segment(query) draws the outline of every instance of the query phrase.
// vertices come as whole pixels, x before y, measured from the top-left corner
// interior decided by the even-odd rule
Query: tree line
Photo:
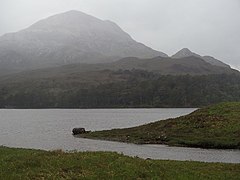
[[[3,108],[114,108],[137,107],[199,107],[226,101],[240,101],[240,76],[236,74],[207,75],[197,76],[184,75],[180,76],[165,75],[161,75],[149,72],[137,70],[133,70],[131,71],[117,71],[112,73],[124,74],[128,73],[128,79],[124,81],[100,84],[93,86],[77,86],[68,84],[67,88],[64,84],[60,86],[53,83],[49,86],[45,85],[30,83],[27,85],[17,85],[9,87],[0,87],[0,107]]]

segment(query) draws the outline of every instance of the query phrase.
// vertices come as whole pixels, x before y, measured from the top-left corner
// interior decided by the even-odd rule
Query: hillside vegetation
[[[81,137],[97,139],[109,140],[126,142],[130,143],[147,144],[165,144],[175,146],[185,146],[207,148],[233,148],[240,149],[240,102],[236,102],[234,103],[223,103],[200,109],[188,115],[177,118],[159,121],[153,123],[147,124],[141,126],[130,128],[91,132],[80,136]]]
[[[129,157],[115,153],[105,152],[92,152],[66,153],[59,151],[49,152],[37,150],[16,149],[10,148],[0,147],[0,179],[77,179],[166,179],[221,179],[239,179],[240,175],[240,164],[209,163],[191,162],[170,161],[154,160],[145,160],[135,157],[136,158]]]
[[[112,71],[108,70],[81,72],[77,67],[69,66],[66,68],[52,68],[48,69],[31,71],[7,76],[0,77],[0,108],[8,107],[19,108],[106,108],[139,107],[198,107],[226,101],[240,101],[240,75],[236,74],[205,75],[199,76],[181,75],[183,76],[160,75],[155,73],[139,70],[124,70]]]

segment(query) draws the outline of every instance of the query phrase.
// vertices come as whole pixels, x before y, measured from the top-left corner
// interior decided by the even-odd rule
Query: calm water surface
[[[59,109],[37,110],[14,110],[4,109],[0,110],[0,145],[12,147],[18,147],[40,149],[48,150],[61,149],[69,151],[73,150],[84,151],[114,151],[126,154],[132,156],[137,156],[143,158],[161,159],[182,160],[188,160],[212,162],[219,162],[240,163],[240,150],[210,150],[195,148],[169,147],[162,145],[138,145],[114,142],[93,140],[78,138],[74,138],[71,133],[72,128],[77,127],[83,127],[90,131],[117,128],[122,128],[134,126],[165,119],[176,117],[187,114],[195,110],[189,108],[185,109],[179,108],[177,109]]]

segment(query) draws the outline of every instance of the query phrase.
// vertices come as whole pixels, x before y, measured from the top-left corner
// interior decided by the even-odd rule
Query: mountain
[[[6,34],[0,38],[0,67],[6,69],[23,69],[41,67],[45,67],[68,64],[75,63],[96,63],[109,62],[126,57],[132,56],[142,58],[152,58],[158,56],[168,57],[167,55],[161,52],[156,51],[134,40],[116,24],[110,21],[104,21],[78,11],[70,11],[68,12],[52,16],[46,19],[44,19],[34,24],[28,28],[15,33]]]
[[[221,61],[214,58],[210,56],[202,56],[191,51],[187,48],[184,48],[182,49],[172,56],[172,58],[177,59],[188,57],[192,56],[200,58],[209,63],[213,65],[227,68],[230,68],[230,66],[222,62]]]

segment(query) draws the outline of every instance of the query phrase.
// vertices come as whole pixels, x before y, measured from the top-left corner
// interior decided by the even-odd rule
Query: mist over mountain
[[[79,71],[105,70],[103,69],[116,70],[122,69],[125,70],[139,69],[162,74],[179,75],[185,74],[196,75],[231,73],[237,72],[229,67],[230,66],[210,56],[202,56],[195,53],[186,48],[184,48],[171,57],[161,52],[156,51],[132,39],[130,35],[125,32],[116,24],[110,21],[104,21],[78,11],[69,11],[64,13],[55,15],[37,22],[28,28],[15,33],[10,33],[0,37],[0,76],[6,74],[35,69],[62,66],[60,69],[67,68],[62,65],[70,65],[77,66]],[[70,69],[67,69],[71,74]]]
[[[45,67],[75,63],[95,63],[110,62],[121,58],[130,56],[142,58],[152,58],[158,56],[166,57],[167,55],[161,52],[156,51],[134,40],[116,24],[110,21],[104,21],[78,11],[70,11],[68,12],[52,16],[46,19],[39,21],[28,28],[18,32],[4,35],[0,39],[0,64],[1,68],[10,69],[14,68],[25,69],[35,67]]]
[[[182,49],[172,56],[172,58],[178,59],[188,57],[194,56],[195,57],[200,58],[209,63],[213,65],[227,68],[231,68],[230,67],[229,65],[224,63],[219,60],[215,59],[214,57],[208,56],[202,56],[191,51],[187,48],[184,48]]]

